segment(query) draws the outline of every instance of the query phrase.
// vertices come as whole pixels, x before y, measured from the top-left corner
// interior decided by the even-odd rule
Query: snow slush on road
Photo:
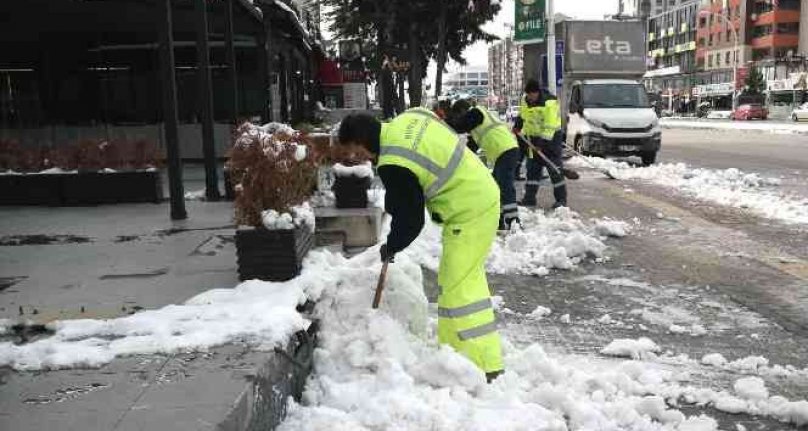
[[[747,210],[758,216],[792,224],[808,224],[808,199],[778,190],[782,180],[775,178],[768,178],[755,173],[744,172],[736,168],[722,169],[695,168],[683,163],[663,163],[645,167],[634,167],[625,162],[594,157],[575,158],[570,161],[570,166],[584,168],[591,166],[606,170],[621,180],[638,180],[677,190],[685,195],[716,204]]]

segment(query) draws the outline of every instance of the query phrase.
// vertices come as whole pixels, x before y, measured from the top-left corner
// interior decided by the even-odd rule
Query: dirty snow
[[[624,236],[629,230],[629,225],[623,222],[609,219],[585,221],[575,212],[566,208],[560,208],[546,215],[541,211],[524,210],[520,213],[524,230],[517,229],[505,235],[497,237],[492,247],[486,267],[488,272],[499,274],[548,275],[551,269],[571,269],[588,259],[593,261],[605,258],[605,252],[608,247],[604,241],[610,236]],[[437,270],[441,251],[440,241],[441,233],[440,227],[428,222],[419,237],[405,252],[428,269]]]
[[[545,317],[550,315],[553,311],[549,308],[539,305],[532,312],[528,314],[528,317],[539,320]]]
[[[355,166],[345,166],[339,163],[334,164],[333,169],[335,175],[339,177],[348,177],[367,178],[371,178],[375,175],[370,161],[363,164]]]
[[[746,173],[735,168],[721,170],[694,168],[682,163],[664,163],[646,167],[633,167],[624,162],[587,156],[586,160],[600,168],[607,169],[620,179],[645,181],[658,185],[672,188],[686,195],[717,204],[749,210],[759,216],[791,223],[801,223],[808,224],[808,199],[779,191],[780,180],[776,178],[767,178],[754,173]],[[588,163],[580,158],[572,158],[570,165],[576,167],[586,167]]]
[[[601,354],[618,357],[626,357],[636,359],[646,358],[660,351],[659,346],[650,339],[645,337],[637,339],[618,339],[613,341],[601,350]]]

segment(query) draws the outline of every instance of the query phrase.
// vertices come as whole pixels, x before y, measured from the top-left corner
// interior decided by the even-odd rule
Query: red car
[[[759,104],[745,104],[740,106],[731,114],[730,118],[733,120],[746,120],[759,119],[766,120],[768,116],[768,112],[766,108]]]

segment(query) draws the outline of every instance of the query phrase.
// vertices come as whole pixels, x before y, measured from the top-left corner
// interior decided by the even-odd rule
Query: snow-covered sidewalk
[[[718,429],[715,420],[703,415],[687,416],[676,409],[678,403],[712,405],[724,411],[753,413],[799,424],[808,423],[808,403],[770,395],[760,379],[739,379],[730,391],[692,386],[684,375],[655,359],[654,352],[666,349],[650,340],[623,340],[603,347],[603,354],[640,358],[613,359],[583,355],[551,354],[538,344],[512,342],[506,334],[504,342],[507,372],[491,385],[487,385],[482,374],[465,358],[435,341],[435,311],[426,300],[421,265],[436,266],[440,247],[437,228],[430,226],[410,249],[400,255],[390,269],[381,309],[371,310],[370,305],[381,264],[376,247],[350,259],[323,249],[311,252],[300,277],[284,283],[246,282],[233,289],[216,289],[199,295],[187,302],[118,319],[56,322],[53,337],[22,345],[0,344],[0,364],[22,369],[100,366],[121,355],[206,349],[225,343],[245,343],[257,349],[271,349],[309,323],[294,308],[306,299],[317,300],[316,316],[321,322],[320,344],[315,353],[315,373],[309,380],[302,404],[292,404],[282,430],[481,430],[605,430],[609,429],[705,431]],[[629,224],[611,220],[586,221],[566,209],[548,214],[533,212],[523,214],[526,230],[498,238],[488,265],[492,271],[506,274],[545,273],[552,268],[569,269],[586,259],[607,258],[605,237],[626,235]],[[527,266],[507,263],[520,259],[528,262]],[[533,318],[538,319],[550,310],[539,310]]]
[[[684,194],[704,201],[747,210],[759,216],[788,223],[808,224],[808,199],[782,192],[778,188],[781,183],[780,179],[763,177],[755,173],[747,173],[734,168],[719,170],[692,167],[684,163],[662,163],[646,167],[635,167],[624,162],[594,157],[587,157],[588,161],[598,167],[607,170],[617,178],[623,180],[639,180],[670,188]],[[570,167],[587,168],[589,164],[577,157],[569,161]]]
[[[663,128],[678,129],[709,130],[737,130],[761,132],[765,132],[779,134],[808,134],[808,123],[791,123],[767,121],[740,121],[718,120],[709,120],[677,118],[661,118],[660,123]]]

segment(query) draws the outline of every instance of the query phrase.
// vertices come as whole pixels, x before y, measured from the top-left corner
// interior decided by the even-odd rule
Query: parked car
[[[765,120],[768,116],[768,110],[759,104],[742,104],[731,114],[730,119],[735,120],[745,120],[760,119]]]
[[[804,103],[800,106],[795,108],[792,112],[791,119],[796,122],[799,121],[808,120],[808,103]]]

